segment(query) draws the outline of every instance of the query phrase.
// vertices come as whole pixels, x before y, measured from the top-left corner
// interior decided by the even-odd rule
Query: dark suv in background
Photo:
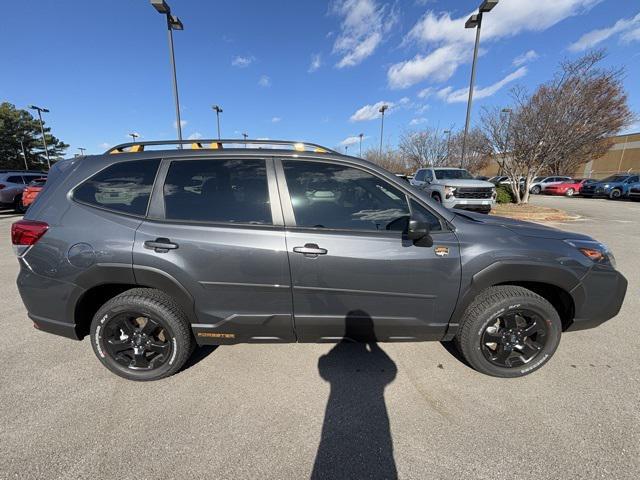
[[[274,343],[358,341],[454,341],[464,357],[476,370],[499,377],[519,377],[540,368],[554,354],[563,331],[594,327],[618,314],[628,285],[606,246],[589,237],[524,222],[443,208],[424,192],[366,160],[345,156],[320,146],[281,141],[215,140],[196,144],[190,149],[148,150],[174,142],[127,143],[104,154],[61,161],[54,166],[44,188],[23,219],[12,225],[12,239],[20,264],[18,288],[35,328],[76,339],[89,335],[97,357],[108,369],[130,380],[153,380],[178,372],[198,344]]]

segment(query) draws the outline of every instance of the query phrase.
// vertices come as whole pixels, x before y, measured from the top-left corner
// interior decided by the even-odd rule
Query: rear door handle
[[[171,242],[168,238],[158,238],[153,241],[149,240],[144,242],[144,247],[149,249],[153,249],[156,253],[166,253],[170,250],[176,249],[180,246],[176,243]]]
[[[293,250],[296,253],[300,253],[306,255],[310,255],[314,256],[327,254],[327,249],[321,248],[316,244],[312,243],[308,243],[301,247],[294,247]]]

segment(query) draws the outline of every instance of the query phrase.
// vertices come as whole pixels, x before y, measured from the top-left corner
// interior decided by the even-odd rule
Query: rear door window
[[[23,180],[22,176],[10,176],[6,178],[8,183],[20,184],[24,184],[24,180]]]
[[[165,219],[183,221],[272,225],[272,219],[265,160],[242,160],[206,159],[204,160],[178,160],[171,163],[166,178],[164,187]]]
[[[76,201],[93,206],[128,214],[141,216],[145,216],[156,172],[159,164],[159,160],[141,160],[116,163],[99,172],[76,188],[73,193],[73,197]]]

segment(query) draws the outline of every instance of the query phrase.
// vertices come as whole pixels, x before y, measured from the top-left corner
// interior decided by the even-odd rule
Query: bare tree
[[[381,153],[377,148],[367,150],[364,154],[364,158],[380,166],[393,173],[409,174],[412,170],[411,166],[407,165],[399,151],[393,149],[387,146]]]
[[[399,150],[406,163],[416,168],[426,167],[431,166],[435,167],[445,165],[447,161],[448,148],[447,143],[447,137],[438,128],[428,127],[422,130],[406,132],[401,135],[399,145]]]
[[[488,165],[493,151],[491,145],[482,131],[478,128],[474,128],[468,132],[466,144],[466,152],[464,162],[461,161],[462,157],[462,150],[464,131],[457,131],[451,138],[449,148],[449,153],[447,161],[448,166],[464,168],[473,173],[477,174]]]
[[[610,146],[609,138],[634,119],[627,105],[627,97],[622,84],[623,69],[605,69],[599,66],[605,55],[603,51],[593,51],[574,61],[563,62],[553,80],[541,85],[531,96],[522,88],[517,88],[512,91],[514,106],[508,129],[498,109],[484,112],[482,121],[484,133],[506,175],[510,176],[513,186],[518,185],[521,174],[525,179],[523,192],[513,189],[518,203],[528,203],[531,181],[541,172],[569,174],[582,164],[603,154]]]

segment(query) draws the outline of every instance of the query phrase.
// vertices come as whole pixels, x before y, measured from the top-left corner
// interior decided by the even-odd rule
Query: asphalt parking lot
[[[18,267],[10,246],[9,227],[15,216],[0,212],[0,270],[2,274],[0,357],[0,478],[214,478],[218,479],[391,478],[528,478],[638,478],[640,474],[640,343],[638,339],[638,312],[640,308],[640,203],[600,200],[536,197],[533,202],[581,214],[581,219],[557,227],[591,235],[610,245],[630,286],[620,315],[597,329],[565,334],[554,358],[542,370],[522,379],[496,379],[473,372],[439,343],[407,344],[379,344],[377,349],[356,345],[244,345],[202,350],[186,370],[173,377],[153,383],[133,383],[114,376],[99,364],[87,341],[77,342],[34,331],[14,286]]]

